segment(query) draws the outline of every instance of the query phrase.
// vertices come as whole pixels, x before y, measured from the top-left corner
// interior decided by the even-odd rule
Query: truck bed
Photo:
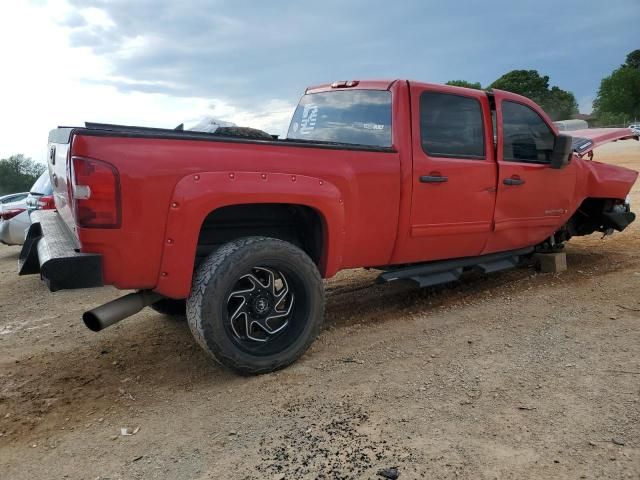
[[[346,150],[371,151],[393,151],[392,148],[367,145],[361,145],[345,143],[283,139],[274,138],[273,140],[253,139],[236,137],[205,132],[148,127],[86,122],[84,127],[60,126],[56,129],[51,131],[49,137],[49,143],[68,143],[72,133],[100,136],[160,139],[191,140],[232,143],[251,143],[309,148],[320,148]]]

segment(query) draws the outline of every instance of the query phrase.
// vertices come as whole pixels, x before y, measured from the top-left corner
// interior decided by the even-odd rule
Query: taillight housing
[[[7,210],[3,210],[0,214],[0,220],[8,220],[18,215],[24,211],[26,210],[24,209],[9,209]]]
[[[117,228],[121,227],[120,180],[118,172],[114,166],[102,161],[81,157],[73,157],[72,162],[72,180],[71,185],[72,201],[76,225],[85,228]]]
[[[37,209],[40,210],[49,210],[54,209],[56,208],[54,199],[53,195],[45,195],[47,196],[42,196],[38,198],[37,203]]]

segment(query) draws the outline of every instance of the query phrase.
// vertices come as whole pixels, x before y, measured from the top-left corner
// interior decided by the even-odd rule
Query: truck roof
[[[341,82],[358,82],[353,86],[347,88],[352,89],[360,89],[383,90],[388,90],[395,81],[403,81],[398,79],[390,80],[359,80],[353,79],[351,80],[342,80],[335,82],[322,84],[309,87],[306,89],[305,93],[316,93],[324,91],[329,91],[335,88],[331,85]]]
[[[481,91],[487,93],[487,90],[480,90],[457,86],[433,83],[417,81],[408,79],[392,79],[364,80],[351,79],[349,80],[342,80],[308,87],[304,94],[312,93],[316,93],[341,89],[350,89],[389,90],[394,83],[399,82],[407,82],[413,86],[424,87],[444,87],[452,92],[456,91],[471,91],[476,92]],[[347,85],[352,82],[355,85]],[[339,84],[339,88],[335,86]]]

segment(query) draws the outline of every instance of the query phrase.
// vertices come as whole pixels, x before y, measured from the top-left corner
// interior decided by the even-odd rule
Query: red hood
[[[632,139],[639,140],[638,135],[634,133],[628,128],[596,128],[592,129],[587,129],[565,132],[573,137],[573,149],[578,155],[582,156],[590,152],[597,147],[607,143],[619,140]]]

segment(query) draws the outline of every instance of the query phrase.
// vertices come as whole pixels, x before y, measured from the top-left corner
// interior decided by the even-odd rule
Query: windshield
[[[334,142],[382,147],[391,147],[391,93],[387,91],[375,90],[352,90],[348,91],[334,91],[303,95],[292,119],[287,136],[288,139]]]
[[[30,191],[31,194],[40,195],[50,195],[53,193],[48,171],[45,171],[36,181],[33,185]]]

